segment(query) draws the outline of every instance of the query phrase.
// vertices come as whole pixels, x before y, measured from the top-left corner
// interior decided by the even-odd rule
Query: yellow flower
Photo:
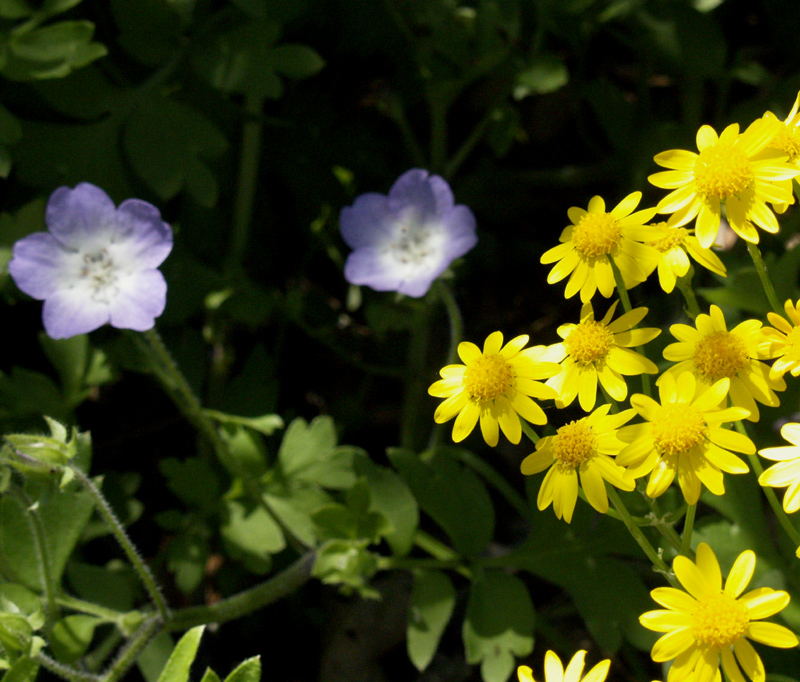
[[[758,422],[759,412],[756,401],[775,408],[780,402],[774,391],[785,391],[786,385],[782,377],[770,375],[769,367],[758,359],[767,357],[761,321],[747,319],[728,332],[723,314],[717,305],[711,305],[709,314],[699,314],[695,321],[696,328],[683,324],[673,324],[669,330],[679,342],[668,345],[663,352],[664,358],[676,363],[659,378],[657,384],[661,382],[666,374],[672,374],[676,377],[686,371],[691,371],[697,381],[696,390],[700,394],[724,377],[730,379],[729,397],[732,405],[750,410],[749,420]]]
[[[557,654],[551,650],[546,652],[544,667],[545,682],[605,682],[610,665],[610,659],[606,659],[597,664],[582,678],[586,650],[580,650],[572,657],[565,670],[561,661]],[[519,666],[518,671],[518,682],[535,682],[531,668],[526,666]]]
[[[750,439],[738,433],[722,428],[723,423],[744,419],[749,411],[738,407],[719,409],[719,404],[724,401],[729,388],[729,379],[721,379],[695,399],[695,378],[690,372],[684,372],[676,379],[671,375],[665,375],[659,385],[660,403],[642,394],[632,395],[631,406],[647,422],[620,428],[619,438],[630,444],[617,456],[617,464],[627,467],[630,474],[636,478],[651,473],[646,492],[653,499],[664,493],[677,475],[679,485],[688,504],[694,504],[698,501],[703,483],[715,496],[724,494],[723,472],[734,474],[747,473],[749,467],[729,450],[753,455],[757,449]]]
[[[783,122],[779,121],[772,112],[766,112],[763,118],[775,126],[776,131],[768,146],[779,150],[789,157],[787,162],[800,170],[800,92],[797,97],[789,114]],[[779,203],[774,206],[777,213],[783,213],[789,204]],[[787,191],[791,192],[792,179],[782,181]]]
[[[608,213],[605,209],[605,201],[599,196],[594,196],[589,202],[588,211],[578,207],[569,208],[568,214],[571,224],[564,229],[559,239],[560,244],[544,253],[540,259],[543,264],[556,263],[548,275],[547,282],[551,284],[558,282],[569,276],[565,293],[565,298],[570,298],[580,291],[581,302],[587,303],[598,289],[605,298],[611,297],[615,287],[615,280],[611,265],[611,258],[620,270],[626,290],[632,288],[646,279],[656,266],[659,255],[654,248],[641,242],[658,238],[652,228],[645,225],[655,214],[655,209],[646,209],[633,213],[641,198],[641,192],[633,192]]]
[[[669,671],[666,682],[709,682],[720,679],[720,662],[727,679],[733,682],[744,682],[742,671],[755,682],[764,682],[765,670],[760,657],[748,640],[780,648],[791,648],[799,644],[796,635],[784,626],[768,622],[756,622],[779,612],[789,604],[790,597],[787,592],[761,587],[742,594],[754,573],[756,555],[749,549],[738,556],[723,587],[720,566],[711,548],[704,542],[698,546],[696,563],[684,556],[675,557],[673,570],[686,592],[670,587],[660,587],[651,591],[651,598],[666,609],[647,612],[640,617],[641,624],[648,629],[664,633],[655,643],[651,655],[655,663],[675,659]]]
[[[786,423],[781,429],[781,436],[792,445],[761,449],[759,453],[762,457],[777,462],[760,475],[758,481],[760,485],[770,487],[787,487],[783,501],[783,508],[788,513],[796,512],[800,507],[800,424],[794,423]]]
[[[555,435],[541,438],[536,446],[536,452],[526,457],[521,464],[521,472],[525,475],[532,475],[549,468],[540,488],[537,500],[538,510],[545,510],[552,502],[555,515],[570,524],[578,495],[579,482],[593,508],[602,513],[607,513],[609,504],[605,484],[605,480],[623,490],[634,490],[634,477],[627,475],[626,470],[614,462],[613,457],[626,446],[617,436],[617,429],[635,416],[632,409],[609,415],[610,404],[605,404],[586,417],[569,423],[558,429]]]
[[[596,321],[591,303],[587,302],[582,306],[579,324],[565,324],[556,329],[563,342],[549,346],[544,359],[562,364],[560,373],[547,381],[547,385],[555,389],[558,394],[556,405],[560,408],[570,405],[577,396],[582,409],[587,412],[592,410],[596,402],[598,381],[614,400],[623,401],[627,396],[627,386],[624,377],[659,372],[654,363],[632,349],[650,341],[660,335],[660,329],[654,328],[632,329],[644,318],[648,311],[645,307],[637,308],[610,322],[619,302],[615,300],[601,321]]]
[[[766,345],[764,349],[767,357],[777,357],[772,366],[771,375],[781,376],[788,371],[794,377],[800,376],[800,312],[798,308],[800,300],[794,305],[791,300],[786,300],[784,308],[790,322],[774,312],[767,312],[767,318],[774,327],[764,327],[763,332]]]
[[[435,411],[434,420],[441,425],[456,416],[452,434],[454,442],[460,442],[469,435],[479,420],[483,437],[489,446],[497,446],[500,428],[511,443],[519,443],[521,435],[519,416],[536,425],[546,424],[546,415],[533,399],[549,399],[557,397],[555,391],[539,381],[557,374],[560,366],[541,359],[546,349],[542,346],[524,348],[530,338],[526,335],[517,336],[503,346],[503,334],[498,331],[487,336],[482,351],[473,343],[463,342],[458,345],[458,353],[464,365],[448,365],[439,372],[442,378],[427,389],[430,395],[446,399]]]
[[[675,286],[677,278],[683,277],[688,273],[691,264],[688,256],[692,257],[697,262],[718,275],[726,276],[726,268],[717,255],[708,248],[702,247],[691,229],[670,226],[667,222],[661,222],[650,226],[660,231],[661,235],[658,239],[649,242],[660,254],[657,268],[660,285],[665,292],[671,293]]]
[[[696,235],[703,248],[711,247],[720,225],[721,203],[725,203],[728,222],[738,235],[749,242],[759,243],[759,236],[753,223],[772,234],[779,230],[777,219],[767,203],[788,204],[793,202],[789,180],[800,173],[796,167],[785,162],[788,157],[782,151],[767,147],[776,130],[776,123],[759,118],[740,135],[738,124],[729,125],[719,137],[712,127],[705,125],[699,129],[696,139],[699,154],[683,150],[669,150],[654,156],[655,163],[671,170],[652,174],[648,180],[657,187],[674,190],[660,201],[657,207],[659,213],[672,215],[669,225],[682,226],[696,218]]]

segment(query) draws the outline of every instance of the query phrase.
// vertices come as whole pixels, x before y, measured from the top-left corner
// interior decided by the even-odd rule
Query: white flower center
[[[83,254],[80,275],[81,280],[92,291],[92,299],[97,302],[107,304],[120,292],[117,286],[117,270],[107,248],[103,247],[101,250]]]
[[[431,242],[431,231],[426,226],[411,222],[404,222],[398,228],[389,246],[392,257],[399,263],[406,265],[419,265],[434,253]]]

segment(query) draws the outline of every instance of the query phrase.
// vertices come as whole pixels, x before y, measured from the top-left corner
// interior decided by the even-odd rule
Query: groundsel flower
[[[677,278],[684,277],[689,271],[691,264],[689,256],[704,267],[721,276],[726,276],[726,268],[717,255],[709,248],[703,248],[691,229],[670,226],[667,222],[661,222],[649,226],[660,231],[661,235],[657,240],[649,242],[660,254],[657,267],[659,282],[663,290],[667,293],[671,293],[676,285]]]
[[[569,662],[565,670],[561,661],[557,654],[551,650],[545,653],[544,670],[544,682],[605,682],[610,666],[610,659],[606,659],[595,665],[586,675],[582,677],[586,652],[585,650],[578,650]],[[535,682],[531,667],[521,665],[518,669],[518,682]]]
[[[651,591],[651,598],[666,609],[647,612],[640,617],[641,624],[648,629],[665,634],[656,641],[651,654],[653,661],[660,663],[674,659],[665,682],[709,682],[720,679],[720,664],[728,680],[739,682],[744,680],[742,672],[755,682],[765,682],[765,669],[760,657],[748,640],[780,648],[793,648],[799,643],[796,635],[784,626],[760,621],[779,612],[789,604],[790,597],[787,592],[761,587],[742,594],[753,575],[757,556],[750,550],[741,553],[734,563],[723,589],[721,570],[716,557],[708,544],[702,543],[697,548],[697,561],[693,562],[685,556],[675,557],[673,571],[686,592],[670,587],[660,587]]]
[[[498,443],[500,428],[511,443],[518,444],[521,438],[520,417],[534,424],[541,425],[547,422],[545,413],[533,399],[554,399],[557,392],[540,381],[558,373],[560,367],[554,363],[542,361],[545,346],[524,348],[530,338],[526,335],[517,336],[503,346],[503,334],[498,331],[489,335],[484,342],[483,351],[473,343],[463,342],[458,345],[458,353],[464,364],[445,366],[440,372],[442,379],[431,385],[428,391],[430,395],[445,399],[434,412],[434,422],[442,424],[456,416],[452,434],[454,442],[465,440],[479,421],[482,434],[487,444],[493,447]]]

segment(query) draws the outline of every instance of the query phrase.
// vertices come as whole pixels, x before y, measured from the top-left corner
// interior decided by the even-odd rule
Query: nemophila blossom
[[[773,312],[768,312],[767,317],[772,326],[763,328],[765,343],[764,349],[767,357],[776,358],[771,370],[772,375],[781,376],[788,372],[795,377],[800,376],[800,309],[800,299],[795,305],[791,300],[787,300],[784,305],[785,312],[789,320]]]
[[[626,289],[632,288],[646,279],[656,266],[660,254],[652,247],[643,243],[658,238],[658,233],[645,224],[655,215],[655,209],[646,209],[634,212],[641,199],[641,192],[633,192],[608,213],[601,196],[594,196],[590,201],[587,210],[577,207],[570,208],[568,214],[571,224],[565,228],[559,238],[560,244],[544,253],[540,259],[543,264],[556,263],[548,275],[547,282],[553,285],[569,276],[564,297],[569,298],[579,292],[582,303],[589,302],[597,290],[606,298],[611,297],[615,288],[615,279],[611,264],[612,259],[619,269]]]
[[[736,432],[723,428],[724,424],[746,418],[749,411],[739,407],[719,408],[729,390],[730,379],[721,379],[699,396],[695,398],[695,378],[690,372],[684,372],[676,379],[671,375],[665,375],[659,385],[660,403],[642,394],[632,395],[631,406],[646,422],[623,427],[618,434],[620,439],[629,444],[618,455],[616,463],[627,468],[635,478],[651,474],[645,493],[653,499],[664,493],[676,477],[687,504],[694,504],[698,501],[703,484],[716,496],[724,493],[723,473],[742,474],[749,470],[747,465],[731,451],[754,455],[756,449],[751,440]]]
[[[735,232],[748,242],[759,243],[759,235],[752,223],[773,234],[779,230],[777,219],[767,203],[782,205],[794,202],[789,182],[800,170],[787,162],[787,154],[769,145],[776,131],[776,123],[760,118],[740,134],[738,124],[730,124],[719,136],[711,126],[703,125],[696,134],[697,153],[684,150],[671,150],[660,153],[653,158],[657,164],[669,170],[649,175],[649,181],[656,187],[673,190],[658,203],[657,208],[660,214],[671,214],[670,225],[683,226],[696,218],[696,235],[703,248],[711,247],[720,225],[721,207],[724,202],[728,221]]]
[[[687,371],[695,376],[697,393],[702,393],[723,378],[731,380],[728,395],[732,405],[744,408],[750,412],[748,420],[759,421],[758,402],[775,408],[780,402],[775,392],[785,390],[786,384],[782,377],[770,375],[770,368],[760,360],[768,357],[761,322],[753,319],[744,321],[728,332],[722,311],[715,305],[711,305],[709,314],[699,314],[695,321],[696,327],[683,324],[675,324],[670,327],[670,333],[679,341],[667,346],[663,352],[664,359],[677,363],[660,376],[657,383],[663,381],[666,374],[672,374],[674,378]]]
[[[760,485],[768,487],[786,487],[783,502],[783,508],[788,513],[796,512],[800,507],[800,424],[794,423],[787,423],[781,427],[781,436],[792,445],[767,448],[758,451],[761,456],[778,463],[771,466],[760,475],[758,480]]]
[[[583,677],[583,673],[585,662],[586,650],[576,652],[565,668],[557,654],[551,650],[545,653],[544,670],[544,682],[605,682],[610,666],[610,659],[606,659],[598,663]],[[527,666],[518,666],[518,682],[535,682],[531,668]]]
[[[632,376],[647,373],[655,374],[658,370],[654,363],[632,349],[653,340],[661,333],[657,328],[633,329],[644,318],[648,311],[645,307],[637,308],[610,322],[619,301],[615,301],[601,320],[595,320],[593,306],[589,301],[582,306],[579,324],[563,324],[556,330],[563,342],[549,346],[544,360],[561,363],[561,372],[547,381],[547,385],[555,389],[558,395],[556,405],[560,408],[571,404],[577,396],[582,409],[588,413],[595,405],[599,383],[615,401],[623,401],[627,396],[627,386],[624,376]]]
[[[157,207],[138,199],[128,199],[117,207],[103,190],[89,183],[80,183],[73,189],[62,187],[53,192],[46,207],[47,232],[36,232],[16,242],[8,268],[11,276],[22,291],[36,299],[43,300],[43,325],[50,338],[61,339],[92,331],[107,323],[115,327],[142,331],[150,329],[164,309],[166,301],[166,283],[158,268],[172,250],[172,230],[162,219]]]
[[[453,194],[447,182],[438,175],[430,175],[426,170],[412,169],[400,176],[387,194],[369,193],[360,195],[351,206],[343,208],[340,215],[341,234],[344,240],[354,251],[347,258],[344,271],[345,277],[352,284],[368,286],[378,291],[393,291],[413,297],[420,297],[426,294],[434,281],[448,268],[452,261],[470,251],[477,243],[475,218],[468,207],[454,204]]]
[[[665,609],[646,612],[640,616],[640,623],[648,629],[665,634],[657,640],[650,656],[658,663],[674,660],[665,682],[710,682],[720,680],[720,666],[730,682],[744,682],[743,673],[754,682],[764,682],[766,673],[761,659],[749,640],[779,648],[793,648],[799,643],[796,635],[786,627],[761,620],[776,614],[789,604],[789,593],[765,587],[757,588],[743,594],[754,573],[756,557],[750,549],[740,554],[733,565],[723,587],[721,570],[716,556],[705,542],[698,546],[696,563],[682,555],[675,558],[672,569],[685,591],[670,587],[660,587],[651,591],[651,598]]]
[[[483,351],[473,343],[463,342],[458,345],[458,353],[464,364],[446,366],[440,372],[442,379],[431,385],[428,391],[430,395],[445,399],[434,412],[435,423],[444,423],[455,417],[452,435],[454,442],[465,440],[479,421],[482,434],[487,444],[493,447],[498,443],[500,429],[512,443],[519,444],[521,437],[520,417],[534,424],[541,425],[547,422],[545,413],[534,400],[551,399],[556,397],[555,391],[541,382],[559,372],[559,365],[541,360],[545,350],[545,346],[525,347],[529,339],[527,335],[517,336],[503,346],[503,334],[498,331],[489,335],[484,342]]]
[[[659,282],[663,290],[667,293],[671,293],[676,285],[677,278],[684,277],[689,271],[691,265],[689,255],[697,262],[713,272],[721,276],[726,276],[726,268],[717,255],[708,248],[702,247],[691,229],[670,226],[667,222],[660,222],[650,226],[660,232],[660,238],[649,242],[660,254],[657,267]]]
[[[605,485],[606,481],[623,490],[629,491],[635,488],[634,478],[612,459],[626,446],[618,437],[617,430],[634,416],[635,412],[630,409],[609,415],[610,405],[606,403],[587,416],[560,427],[555,435],[541,438],[536,445],[536,451],[524,459],[521,465],[521,472],[525,475],[533,475],[549,468],[541,485],[537,499],[538,510],[545,510],[552,502],[555,515],[570,524],[573,514],[580,485],[592,507],[602,513],[607,513],[609,504]]]

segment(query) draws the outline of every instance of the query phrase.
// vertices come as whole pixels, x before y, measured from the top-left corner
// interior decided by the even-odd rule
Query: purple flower
[[[446,180],[423,169],[412,169],[401,175],[391,188],[388,195],[369,193],[358,196],[353,205],[342,209],[340,219],[342,238],[353,250],[345,264],[344,276],[351,284],[366,285],[378,291],[395,291],[413,297],[420,297],[426,294],[434,280],[446,270],[452,261],[470,251],[477,242],[475,217],[467,206],[454,204],[452,192]]]
[[[107,323],[115,327],[142,331],[150,329],[164,309],[166,301],[166,282],[157,268],[172,250],[172,232],[170,226],[163,222],[157,207],[138,199],[127,199],[117,208],[104,191],[90,183],[80,183],[75,188],[61,187],[53,191],[46,208],[46,221],[49,231],[34,233],[16,242],[8,268],[11,276],[22,291],[36,299],[43,300],[43,325],[50,338],[61,339],[92,331]]]

